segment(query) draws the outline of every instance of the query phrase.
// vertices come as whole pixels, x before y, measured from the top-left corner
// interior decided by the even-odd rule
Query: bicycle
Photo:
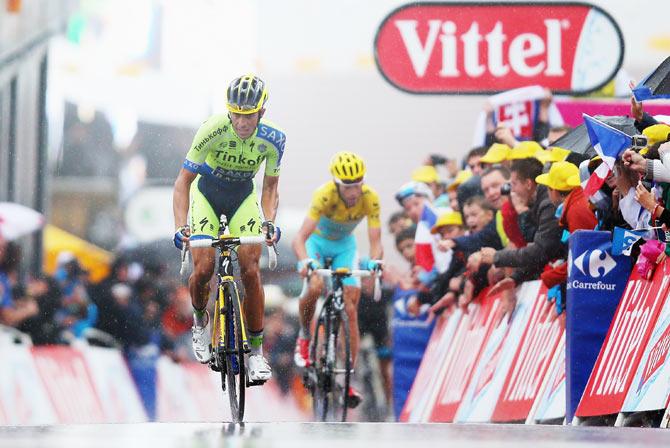
[[[303,379],[304,385],[313,397],[313,410],[316,419],[320,421],[346,421],[348,392],[353,371],[350,344],[349,320],[344,308],[344,296],[343,279],[350,277],[366,277],[377,274],[379,271],[353,270],[345,268],[330,269],[328,260],[324,269],[309,269],[303,287],[303,294],[307,287],[307,279],[313,274],[332,279],[332,287],[327,295],[320,311],[310,345],[309,363],[304,372]]]
[[[219,239],[202,239],[190,241],[188,246],[192,248],[213,247],[219,249],[219,256],[217,272],[217,288],[210,348],[212,355],[208,367],[221,374],[222,390],[228,393],[232,418],[235,424],[243,421],[244,413],[246,387],[261,385],[265,382],[253,382],[249,380],[245,367],[245,355],[250,353],[245,324],[241,307],[240,295],[234,276],[232,255],[237,247],[244,244],[265,244],[265,236],[243,236],[237,237],[230,235],[226,215],[221,215]],[[269,264],[270,269],[275,269],[277,262],[276,246],[268,246]],[[188,247],[182,250],[182,273],[188,262]],[[267,237],[272,237],[269,230]]]

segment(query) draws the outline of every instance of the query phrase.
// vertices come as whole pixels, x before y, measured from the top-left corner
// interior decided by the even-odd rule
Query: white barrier
[[[10,336],[0,334],[0,424],[17,425],[29,425],[52,424],[57,422],[56,414],[43,383],[38,374],[29,346],[15,344]]]
[[[143,422],[147,421],[147,415],[124,358],[118,349],[95,347],[78,342],[71,346],[51,346],[31,347],[28,342],[18,343],[15,337],[0,333],[0,425],[48,425],[53,424]],[[157,421],[199,422],[208,421],[230,421],[228,397],[221,389],[220,376],[199,363],[178,364],[162,355],[157,362]],[[282,397],[276,384],[271,381],[262,386],[247,389],[246,416],[252,420],[287,421],[303,421],[309,419],[309,415],[297,405],[292,397]]]

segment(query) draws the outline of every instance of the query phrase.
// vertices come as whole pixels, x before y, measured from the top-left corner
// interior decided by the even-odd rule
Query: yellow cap
[[[648,146],[650,146],[667,141],[670,134],[670,126],[663,124],[655,124],[644,129],[642,133],[647,137],[648,142]]]
[[[542,146],[538,143],[534,141],[522,141],[517,144],[509,153],[507,160],[514,160],[531,158],[535,157],[538,151],[543,151]]]
[[[411,179],[418,182],[429,183],[439,182],[440,181],[438,173],[435,167],[430,165],[424,165],[414,170],[412,173]]]
[[[458,186],[465,182],[466,181],[473,176],[473,173],[469,170],[462,170],[458,172],[456,177],[453,182],[449,185],[447,189],[448,191],[452,191],[458,188]]]
[[[577,166],[569,162],[562,161],[553,163],[548,173],[542,174],[536,177],[536,181],[538,184],[545,185],[552,189],[562,191],[569,191],[580,184],[574,185],[569,182],[570,178],[576,175],[579,179],[579,170]]]
[[[499,143],[493,143],[489,148],[485,155],[480,159],[480,163],[485,163],[496,164],[506,160],[508,156],[511,149],[508,145]]]
[[[463,224],[461,213],[452,211],[441,214],[431,229],[431,233],[434,234],[438,233],[440,227],[448,226],[449,225],[462,226]]]
[[[535,157],[543,163],[553,163],[563,161],[567,158],[571,151],[558,147],[551,147],[549,150],[538,152]]]

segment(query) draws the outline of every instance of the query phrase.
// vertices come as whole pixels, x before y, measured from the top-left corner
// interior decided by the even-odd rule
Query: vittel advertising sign
[[[491,93],[536,84],[552,89],[556,93],[587,93],[601,88],[615,76],[623,61],[624,45],[621,31],[611,16],[598,7],[585,3],[414,3],[403,6],[390,13],[379,27],[375,41],[375,57],[379,71],[392,85],[407,92],[440,94],[457,93]]]

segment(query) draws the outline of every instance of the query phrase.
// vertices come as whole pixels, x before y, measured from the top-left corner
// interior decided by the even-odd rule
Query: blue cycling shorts
[[[326,258],[332,258],[332,263],[331,268],[334,269],[345,267],[351,269],[358,269],[358,254],[354,235],[350,235],[338,240],[329,240],[317,234],[313,234],[306,240],[306,246],[307,256],[318,261],[323,267]],[[353,277],[348,277],[343,280],[343,285],[360,287],[360,279]]]

